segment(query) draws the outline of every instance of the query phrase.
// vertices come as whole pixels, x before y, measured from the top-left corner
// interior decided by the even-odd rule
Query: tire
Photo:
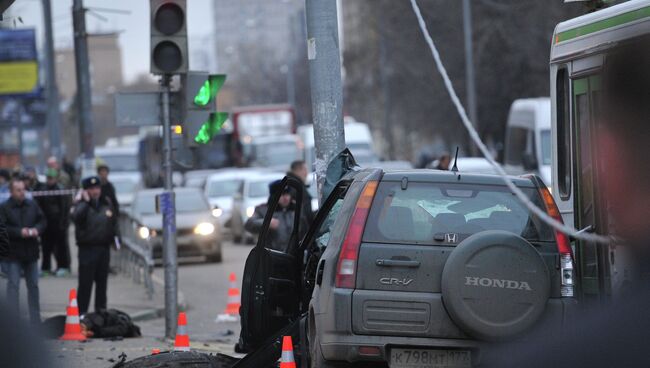
[[[159,354],[142,357],[123,363],[117,363],[114,367],[125,368],[151,368],[156,367],[177,368],[204,368],[225,367],[228,365],[223,365],[218,356],[212,356],[208,354],[196,352],[164,352]]]
[[[543,315],[550,293],[551,280],[548,268],[544,260],[535,247],[518,235],[503,231],[490,230],[474,234],[460,243],[449,256],[443,270],[441,283],[442,301],[452,320],[466,333],[475,338],[486,341],[500,341],[512,339],[532,328]]]

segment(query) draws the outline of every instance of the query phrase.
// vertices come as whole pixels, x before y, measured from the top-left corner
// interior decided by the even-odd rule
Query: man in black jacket
[[[270,193],[270,197],[279,190],[284,190],[279,199],[275,212],[269,226],[270,230],[266,239],[265,247],[281,251],[285,251],[290,241],[294,223],[295,215],[295,205],[290,188],[282,188],[280,179],[269,184]],[[268,208],[268,204],[263,204],[256,207],[253,216],[246,221],[245,229],[251,233],[256,234],[260,234]],[[307,218],[301,213],[301,231],[306,231],[307,227],[305,222]],[[301,232],[300,236],[305,234]]]
[[[19,300],[19,285],[21,273],[24,273],[28,294],[28,298],[30,321],[36,324],[40,324],[40,308],[38,282],[39,273],[38,269],[39,247],[39,237],[46,228],[46,219],[35,201],[25,198],[25,185],[22,181],[13,179],[10,184],[11,197],[0,206],[0,217],[6,225],[10,245],[4,250],[0,251],[8,278],[7,293],[7,301],[17,315]]]
[[[93,176],[83,180],[82,184],[83,190],[76,201],[72,215],[75,226],[75,233],[77,245],[79,249],[79,279],[78,294],[79,310],[82,315],[88,311],[93,283],[95,284],[95,311],[100,311],[106,309],[107,303],[107,282],[109,270],[110,254],[110,247],[119,236],[118,217],[113,204],[109,199],[101,195],[101,183],[99,177]]]
[[[286,175],[296,179],[303,183],[303,191],[302,212],[301,216],[302,216],[307,220],[309,224],[313,221],[314,217],[314,213],[311,205],[312,199],[311,195],[308,190],[307,182],[308,172],[307,167],[305,161],[301,160],[296,160],[291,163],[290,168]],[[315,186],[315,183],[311,184]]]
[[[108,166],[104,164],[98,166],[97,173],[101,183],[101,196],[109,199],[112,203],[115,209],[115,213],[119,215],[120,208],[117,199],[116,195],[116,191],[112,183],[108,180],[108,176],[110,172],[110,170]]]
[[[70,257],[68,241],[69,211],[70,213],[70,197],[66,195],[53,195],[51,196],[43,196],[37,197],[37,201],[47,220],[47,227],[42,235],[42,246],[43,258],[41,266],[42,273],[47,274],[51,273],[51,259],[53,253],[56,260],[57,266],[56,276],[64,276],[70,273]],[[58,170],[49,167],[46,173],[47,180],[45,184],[41,184],[38,190],[53,191],[63,189],[62,185],[58,182],[59,174]]]

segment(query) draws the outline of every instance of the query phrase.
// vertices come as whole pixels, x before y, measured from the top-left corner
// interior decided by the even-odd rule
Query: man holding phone
[[[110,258],[110,246],[119,238],[118,215],[112,202],[106,197],[102,196],[100,178],[94,176],[82,180],[82,190],[76,198],[72,217],[75,224],[75,235],[78,248],[79,268],[79,278],[78,295],[79,309],[81,316],[88,311],[93,284],[95,284],[95,311],[105,310],[107,306],[107,286]]]

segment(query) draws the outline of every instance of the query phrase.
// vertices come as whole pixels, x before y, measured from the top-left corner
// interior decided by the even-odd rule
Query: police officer
[[[83,189],[78,196],[73,210],[72,217],[75,224],[75,234],[78,248],[79,270],[78,300],[80,315],[88,312],[93,283],[95,284],[95,311],[100,311],[106,309],[107,303],[107,282],[109,270],[110,252],[110,247],[119,236],[118,217],[113,203],[108,198],[101,195],[101,182],[99,177],[93,176],[83,180],[82,185]]]

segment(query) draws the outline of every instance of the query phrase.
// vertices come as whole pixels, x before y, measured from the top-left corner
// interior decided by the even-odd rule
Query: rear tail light
[[[378,185],[378,181],[369,181],[366,185],[361,195],[358,200],[347,231],[338,260],[335,286],[341,288],[354,288],[356,283],[356,272],[359,250],[363,233],[370,208],[373,199]]]
[[[574,278],[573,255],[569,239],[566,234],[556,230],[555,235],[557,245],[560,258],[561,286],[561,295],[564,297],[574,297]],[[544,201],[547,212],[552,218],[559,222],[563,223],[562,217],[556,204],[555,201],[550,192],[544,185],[540,189],[540,193]]]

